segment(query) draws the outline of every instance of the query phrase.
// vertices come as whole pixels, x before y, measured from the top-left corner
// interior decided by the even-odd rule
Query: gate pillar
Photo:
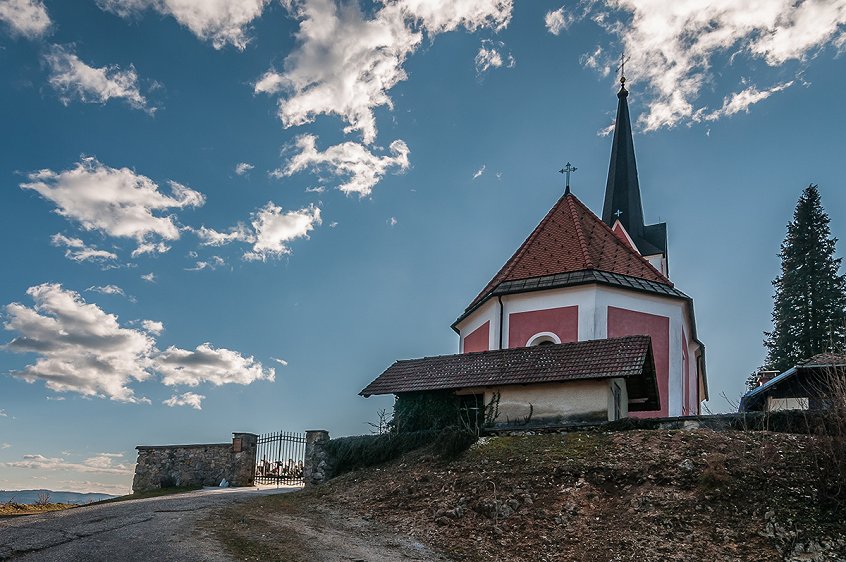
[[[306,444],[304,466],[303,474],[305,487],[315,486],[323,483],[330,479],[333,475],[334,466],[326,447],[329,440],[329,433],[325,430],[306,430]]]

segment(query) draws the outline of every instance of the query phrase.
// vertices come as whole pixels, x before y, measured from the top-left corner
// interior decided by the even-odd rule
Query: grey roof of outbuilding
[[[629,398],[638,404],[632,410],[650,410],[660,408],[651,342],[649,336],[628,336],[628,337],[450,355],[397,361],[359,393],[364,396],[384,394],[401,394],[411,392],[561,382],[575,380],[626,378]]]

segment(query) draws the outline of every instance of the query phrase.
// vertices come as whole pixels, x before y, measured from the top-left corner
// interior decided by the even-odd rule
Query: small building
[[[835,395],[839,395],[839,400],[846,400],[846,355],[826,354],[817,355],[768,380],[742,397],[739,410],[743,412],[762,411],[769,412],[783,410],[821,410],[826,409]]]
[[[652,411],[660,408],[654,363],[649,336],[631,336],[621,338],[467,353],[397,361],[360,392],[362,396],[393,394],[400,396],[413,393],[439,391],[451,391],[460,397],[463,409],[475,410],[492,404],[490,422],[496,425],[527,424],[557,424],[614,421],[628,416],[630,411]]]

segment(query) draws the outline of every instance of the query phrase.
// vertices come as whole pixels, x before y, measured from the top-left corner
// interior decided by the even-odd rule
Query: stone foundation
[[[253,485],[256,462],[256,449],[257,435],[249,433],[233,433],[232,443],[216,444],[149,446],[137,446],[138,457],[133,484],[134,493],[175,486],[218,486],[224,479],[232,486],[249,486]]]

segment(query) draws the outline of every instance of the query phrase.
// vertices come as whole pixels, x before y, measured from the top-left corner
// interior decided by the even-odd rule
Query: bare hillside
[[[642,431],[556,434],[485,438],[455,461],[443,462],[430,453],[417,451],[394,463],[343,475],[323,486],[300,493],[264,499],[261,506],[244,507],[254,520],[267,521],[267,540],[260,552],[273,555],[273,517],[278,513],[327,522],[333,517],[356,516],[417,539],[456,560],[489,561],[559,560],[564,561],[678,561],[846,560],[846,520],[818,501],[814,478],[815,465],[810,451],[811,436],[762,432]],[[237,518],[240,512],[230,512],[224,517]],[[299,551],[308,559],[308,548]]]

